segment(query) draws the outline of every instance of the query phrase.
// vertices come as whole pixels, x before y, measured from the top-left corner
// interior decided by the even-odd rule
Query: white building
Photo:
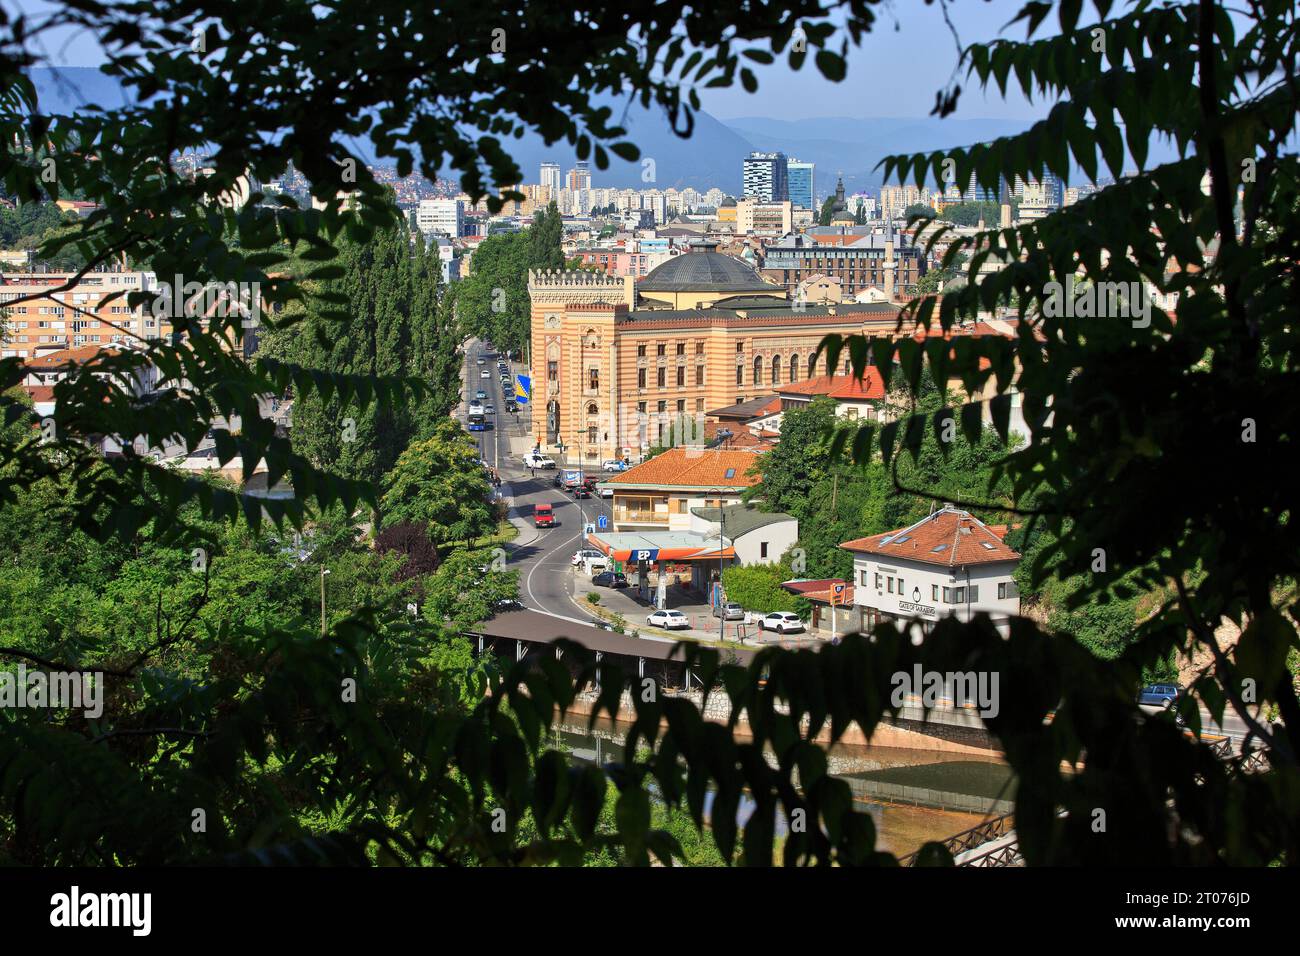
[[[451,238],[458,238],[463,233],[464,213],[464,205],[460,199],[425,199],[420,202],[416,211],[416,227],[427,236],[438,234]]]
[[[865,631],[881,620],[919,622],[926,632],[940,617],[953,616],[965,622],[984,612],[1004,636],[1009,632],[1009,618],[1019,614],[1021,602],[1013,575],[1021,556],[1004,543],[999,533],[968,513],[949,505],[907,528],[846,542],[841,547],[854,553],[853,603],[859,613],[858,627]]]

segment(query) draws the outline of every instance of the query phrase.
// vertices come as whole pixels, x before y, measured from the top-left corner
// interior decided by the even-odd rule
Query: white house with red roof
[[[982,613],[989,615],[1001,634],[1009,633],[1009,618],[1020,615],[1020,599],[1014,576],[1020,557],[995,530],[967,512],[948,505],[907,528],[845,542],[839,545],[854,554],[853,604],[859,613],[858,626],[865,631],[880,620],[920,622],[925,631],[942,617],[954,616],[965,622]]]

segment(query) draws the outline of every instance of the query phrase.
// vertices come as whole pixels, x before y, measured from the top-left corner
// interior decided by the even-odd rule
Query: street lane
[[[571,554],[582,546],[584,524],[596,522],[601,515],[613,522],[609,502],[594,495],[589,499],[577,499],[553,483],[556,470],[530,470],[523,465],[521,455],[530,448],[528,405],[520,405],[518,415],[506,413],[495,357],[478,339],[470,339],[465,346],[464,401],[458,411],[462,427],[466,427],[468,403],[481,388],[496,409],[491,431],[470,433],[478,445],[480,458],[498,471],[513,523],[520,528],[520,536],[506,546],[508,567],[520,572],[520,600],[531,609],[570,619],[591,622],[569,598]],[[552,503],[557,526],[550,529],[537,529],[533,523],[533,506],[542,503]],[[516,363],[510,363],[511,381],[523,369]],[[491,372],[489,379],[480,377],[482,368]],[[483,367],[477,364],[479,358],[485,358]]]

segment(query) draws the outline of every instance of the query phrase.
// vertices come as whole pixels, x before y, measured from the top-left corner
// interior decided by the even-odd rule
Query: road
[[[613,520],[608,502],[599,498],[577,499],[553,484],[554,470],[533,471],[523,466],[521,455],[530,448],[528,406],[520,405],[518,416],[505,413],[495,353],[488,352],[482,342],[473,338],[465,345],[465,401],[457,412],[464,426],[467,403],[482,388],[498,412],[487,420],[496,422],[493,430],[471,434],[478,442],[481,458],[498,471],[502,480],[502,491],[510,505],[509,518],[521,530],[517,539],[506,546],[508,566],[520,572],[520,600],[531,609],[585,623],[596,623],[592,617],[584,615],[569,597],[570,562],[573,552],[581,546],[584,523],[597,521],[600,515]],[[540,503],[552,503],[557,525],[550,529],[537,529],[533,523],[533,506]],[[525,369],[512,362],[511,377]],[[480,377],[482,368],[491,372],[488,379]],[[479,358],[486,360],[483,366],[476,364]]]

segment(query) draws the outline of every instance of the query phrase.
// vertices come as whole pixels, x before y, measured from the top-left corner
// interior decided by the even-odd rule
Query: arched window
[[[809,356],[807,365],[808,373],[808,378],[814,378],[816,375],[817,355],[815,353]]]
[[[757,386],[762,384],[762,358],[756,356],[753,365],[753,384]]]
[[[799,370],[799,358],[798,354],[791,355],[789,366],[789,380],[792,384],[798,380]]]
[[[771,381],[773,385],[778,385],[780,381],[781,360],[779,356],[773,356],[771,364]]]
[[[589,445],[595,445],[598,440],[598,432],[597,427],[593,425],[588,427],[587,434],[587,440]]]
[[[598,406],[594,403],[592,403],[587,406],[587,416],[595,416],[599,414]]]

